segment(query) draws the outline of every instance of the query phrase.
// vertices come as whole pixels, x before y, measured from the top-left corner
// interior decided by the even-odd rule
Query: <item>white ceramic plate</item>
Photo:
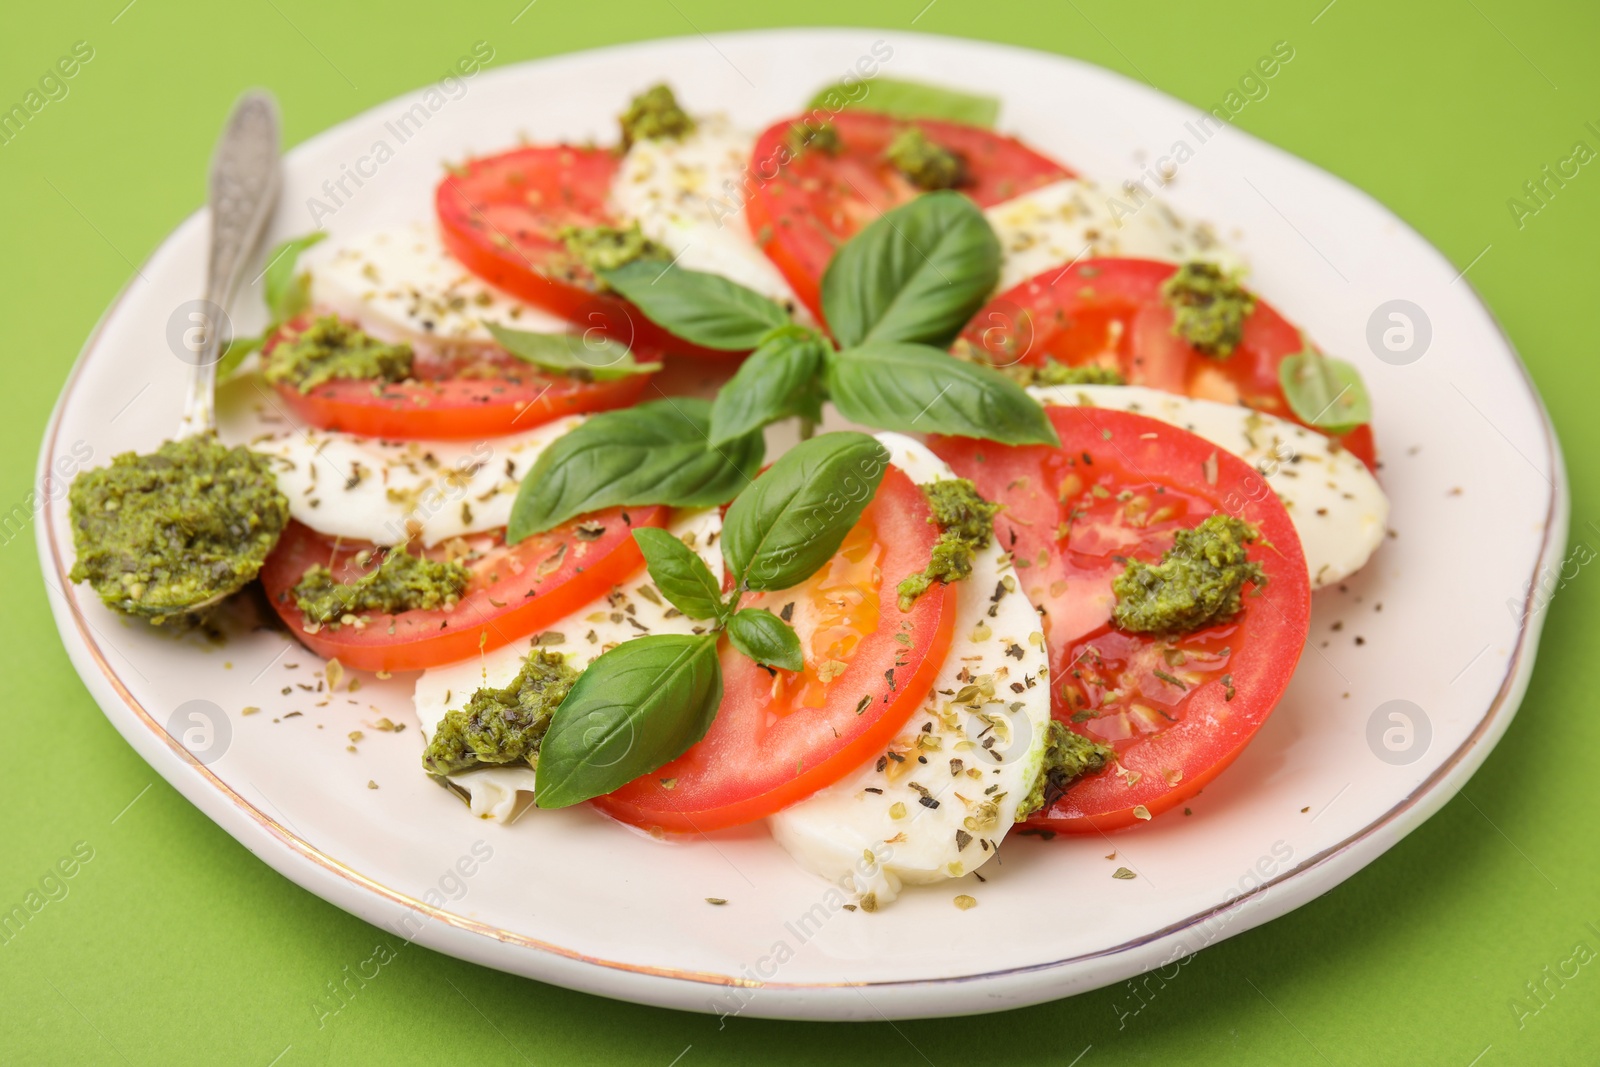
[[[427,215],[441,161],[507,146],[521,130],[539,139],[606,137],[626,93],[665,77],[693,110],[724,109],[754,129],[792,110],[883,42],[894,51],[883,73],[938,81],[959,78],[1003,97],[1002,125],[1113,188],[1185,142],[1191,151],[1165,194],[1190,216],[1211,220],[1247,254],[1256,287],[1330,350],[1358,363],[1372,391],[1396,536],[1354,581],[1317,597],[1311,645],[1284,701],[1248,750],[1191,808],[1106,839],[1010,838],[986,879],[912,891],[880,913],[827,912],[823,883],[799,871],[760,829],[675,844],[649,840],[582,810],[531,813],[508,826],[479,821],[418,771],[419,733],[374,731],[379,716],[410,723],[410,678],[374,681],[322,708],[302,689],[322,664],[278,632],[240,627],[223,648],[120,620],[64,578],[72,557],[64,505],[48,499],[38,543],[56,621],[75,665],[112,723],[154,768],[209,816],[287,878],[351,912],[443,952],[576,989],[677,1008],[799,1018],[898,1018],[988,1011],[1058,998],[1161,966],[1306,903],[1372,861],[1452,797],[1503,733],[1527,684],[1540,618],[1539,574],[1563,553],[1568,504],[1559,450],[1539,401],[1512,348],[1466,282],[1437,251],[1376,202],[1323,171],[1225,126],[1200,143],[1194,109],[1117,75],[1067,59],[1006,47],[886,31],[749,32],[613,48],[477,74],[461,95],[398,99],[312,139],[291,152],[274,240],[311,228],[308,200],[359,163],[367,177],[322,221],[336,236]],[[161,246],[99,324],[63,392],[42,449],[41,473],[154,446],[177,426],[184,368],[166,343],[169,317],[200,290],[206,224],[196,213]],[[1431,323],[1431,343],[1408,365],[1380,361],[1368,345],[1368,321],[1382,303],[1408,299]],[[198,698],[225,708],[223,754],[204,765],[165,729],[181,705]],[[403,145],[390,125],[420,102],[430,115]],[[237,300],[240,329],[259,325],[258,292]],[[1388,716],[1393,700],[1410,701],[1413,734]],[[379,166],[361,162],[381,139],[396,151]],[[957,891],[979,899],[970,912],[951,906]],[[366,731],[352,754],[345,734]]]

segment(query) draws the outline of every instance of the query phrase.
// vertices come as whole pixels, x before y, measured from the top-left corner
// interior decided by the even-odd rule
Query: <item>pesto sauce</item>
[[[628,108],[619,118],[623,149],[629,148],[636,141],[665,138],[680,139],[695,130],[695,121],[679,105],[671,88],[663,83],[654,86],[633,98]]]
[[[538,748],[554,713],[575,682],[578,674],[561,655],[536,648],[527,658],[517,677],[505,689],[479,688],[464,708],[449,711],[438,725],[423,755],[424,770],[435,776],[453,775],[480,766],[523,762],[531,766],[536,765]]]
[[[1162,299],[1174,312],[1173,333],[1203,353],[1221,359],[1231,356],[1241,339],[1245,321],[1255,309],[1256,297],[1239,284],[1238,275],[1209,262],[1192,261],[1183,264],[1162,286]]]
[[[413,352],[408,344],[391,345],[384,343],[332,315],[319,318],[309,327],[291,340],[277,345],[265,360],[264,375],[269,383],[293,385],[303,394],[332,379],[378,380],[388,382],[403,381],[412,374]]]
[[[1052,802],[1077,778],[1098,771],[1114,759],[1114,750],[1078,735],[1056,719],[1048,723],[1044,759],[1038,776],[1025,798],[1017,806],[1015,820],[1022,822]]]
[[[337,624],[346,616],[372,613],[393,614],[413,610],[437,610],[453,606],[460,598],[470,578],[470,572],[461,562],[433,560],[406,552],[402,546],[388,549],[380,564],[353,582],[335,582],[328,567],[319,564],[308,569],[293,591],[298,607],[311,624]]]
[[[902,612],[909,611],[917,599],[936,582],[948,583],[968,578],[972,571],[976,550],[989,546],[993,532],[993,518],[1001,506],[986,501],[977,493],[974,483],[966,479],[953,478],[939,480],[920,487],[932,510],[930,521],[939,526],[941,532],[932,549],[928,566],[921,572],[906,577],[897,586],[899,608]]]
[[[277,488],[269,460],[242,447],[227,448],[210,433],[164,443],[153,455],[126,453],[114,457],[110,466],[79,473],[69,491],[70,516],[77,559],[69,575],[74,582],[88,581],[107,607],[159,623],[218,596],[228,594],[254,579],[282,532],[289,515],[288,500]]]
[[[1031,365],[1017,364],[997,369],[1025,386],[1126,385],[1128,381],[1118,369],[1095,364],[1081,365],[1069,365],[1060,363],[1048,357],[1043,365]]]
[[[829,122],[813,123],[809,121],[803,121],[792,124],[787,139],[787,146],[794,157],[798,158],[810,149],[818,150],[831,157],[836,157],[843,151],[843,144],[835,124]]]
[[[579,227],[564,227],[559,233],[568,254],[595,274],[619,268],[628,263],[643,259],[670,260],[671,256],[666,249],[644,236],[636,221],[625,228],[605,226]]]
[[[967,183],[968,177],[965,161],[960,155],[928,139],[919,127],[909,126],[893,139],[884,154],[893,167],[913,185],[925,191],[951,189]]]
[[[1115,624],[1124,631],[1169,634],[1190,632],[1232,619],[1242,609],[1241,596],[1244,584],[1265,585],[1267,578],[1261,564],[1247,559],[1246,546],[1260,539],[1259,531],[1249,523],[1232,516],[1212,515],[1193,529],[1178,531],[1173,545],[1156,565],[1133,560],[1113,582],[1116,604],[1113,615]]]

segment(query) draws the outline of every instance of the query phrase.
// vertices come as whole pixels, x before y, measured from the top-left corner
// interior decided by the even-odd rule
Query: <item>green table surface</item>
[[[1592,753],[1600,748],[1594,668],[1600,625],[1600,576],[1585,568],[1552,601],[1536,672],[1520,715],[1465,792],[1375,864],[1298,912],[1203,951],[1173,983],[1138,1001],[1124,985],[980,1020],[833,1025],[716,1018],[624,1004],[546,986],[412,947],[324,1026],[312,1002],[324,985],[390,937],[283,880],[170,789],[113,731],[69,665],[48,612],[30,528],[0,545],[0,657],[7,680],[0,806],[0,911],[20,902],[75,847],[93,857],[0,953],[0,1060],[9,1063],[638,1063],[667,1067],[756,1061],[994,1063],[1584,1063],[1600,1061],[1600,818]],[[1600,231],[1600,166],[1588,165],[1521,224],[1507,202],[1581,141],[1600,150],[1600,9],[1590,0],[1236,1],[1225,4],[1116,3],[1112,0],[814,0],[804,8],[723,1],[399,0],[362,6],[305,0],[70,0],[8,5],[0,34],[0,103],[7,109],[80,40],[94,56],[0,153],[0,312],[8,373],[0,403],[0,511],[29,498],[41,432],[74,356],[103,309],[167,232],[202,203],[211,141],[237,92],[264,84],[280,96],[290,145],[431,79],[476,39],[493,43],[496,65],[625,41],[779,25],[873,25],[995,40],[1084,57],[1201,106],[1215,103],[1275,40],[1291,41],[1297,57],[1237,124],[1371,191],[1441,248],[1488,300],[1532,369],[1564,441],[1573,492],[1573,540],[1591,542],[1600,493],[1600,421],[1592,413],[1600,372],[1592,338]]]

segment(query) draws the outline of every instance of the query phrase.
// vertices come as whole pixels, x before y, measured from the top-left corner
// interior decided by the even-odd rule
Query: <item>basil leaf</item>
[[[791,626],[765,608],[745,608],[732,615],[727,622],[727,632],[731,642],[738,651],[759,664],[796,672],[804,667],[802,650],[798,636]]]
[[[270,326],[261,335],[230,339],[218,360],[216,373],[217,381],[224,381],[234,373],[248,355],[261,349],[274,327]]]
[[[1333,436],[1340,436],[1372,420],[1370,399],[1358,370],[1350,363],[1323,355],[1308,345],[1303,352],[1286,357],[1279,364],[1280,384],[1295,415],[1306,423]]]
[[[564,808],[610,792],[676,758],[705,735],[719,707],[723,691],[716,632],[702,635],[650,635],[632,639],[601,655],[583,671],[554,714],[541,744],[536,768],[535,801],[540,808]]]
[[[819,387],[827,345],[814,332],[798,327],[785,327],[758,346],[717,394],[711,409],[710,434],[714,444],[757,430],[772,422],[798,414],[819,422],[821,414]]]
[[[826,321],[840,347],[851,347],[870,341],[921,342],[945,348],[979,309],[998,284],[1001,256],[999,241],[981,210],[969,198],[952,191],[929,192],[880,216],[844,244],[829,263],[821,281],[821,299]]]
[[[840,111],[847,107],[875,112],[903,119],[931,119],[955,122],[991,129],[998,117],[1000,105],[998,98],[918,82],[887,78],[873,78],[860,81],[840,83],[823,88],[810,101],[806,110]]]
[[[599,334],[541,333],[513,330],[488,322],[487,327],[499,345],[514,356],[541,369],[591,381],[608,381],[660,370],[660,362],[638,363],[628,346]]]
[[[603,279],[635,305],[651,320],[684,340],[709,348],[728,350],[753,350],[768,332],[790,322],[787,311],[766,297],[718,275],[638,260],[615,269],[600,272]]]
[[[644,556],[650,577],[660,592],[674,607],[691,619],[722,619],[725,613],[721,586],[702,558],[670,532],[653,527],[635,529],[633,535]]]
[[[736,498],[724,517],[722,553],[739,589],[768,590],[789,588],[816,572],[836,551],[874,495],[888,464],[888,450],[871,436],[856,432],[838,432],[820,435],[789,450]]]
[[[326,237],[326,231],[319,230],[285,241],[272,250],[263,277],[265,304],[274,323],[281,323],[298,315],[310,305],[309,287],[310,279],[309,273],[296,273],[299,255]]]
[[[897,343],[874,343],[838,352],[829,362],[826,381],[833,402],[846,419],[900,432],[935,433],[985,439],[1008,444],[1059,444],[1059,439],[1043,408],[1017,383],[989,367],[957,359],[940,350],[921,345]]]
[[[759,431],[713,447],[708,440],[710,401],[675,396],[593,416],[546,448],[522,480],[507,527],[511,544],[579,515],[612,506],[662,504],[680,507],[714,506],[731,500],[759,470],[766,448]]]

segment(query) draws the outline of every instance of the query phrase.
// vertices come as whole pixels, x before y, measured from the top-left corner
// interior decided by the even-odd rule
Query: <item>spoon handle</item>
[[[275,206],[281,183],[278,110],[270,94],[258,91],[244,94],[234,108],[216,146],[211,163],[209,189],[211,232],[204,301],[206,318],[203,343],[192,367],[180,438],[215,429],[215,378],[227,307]]]

